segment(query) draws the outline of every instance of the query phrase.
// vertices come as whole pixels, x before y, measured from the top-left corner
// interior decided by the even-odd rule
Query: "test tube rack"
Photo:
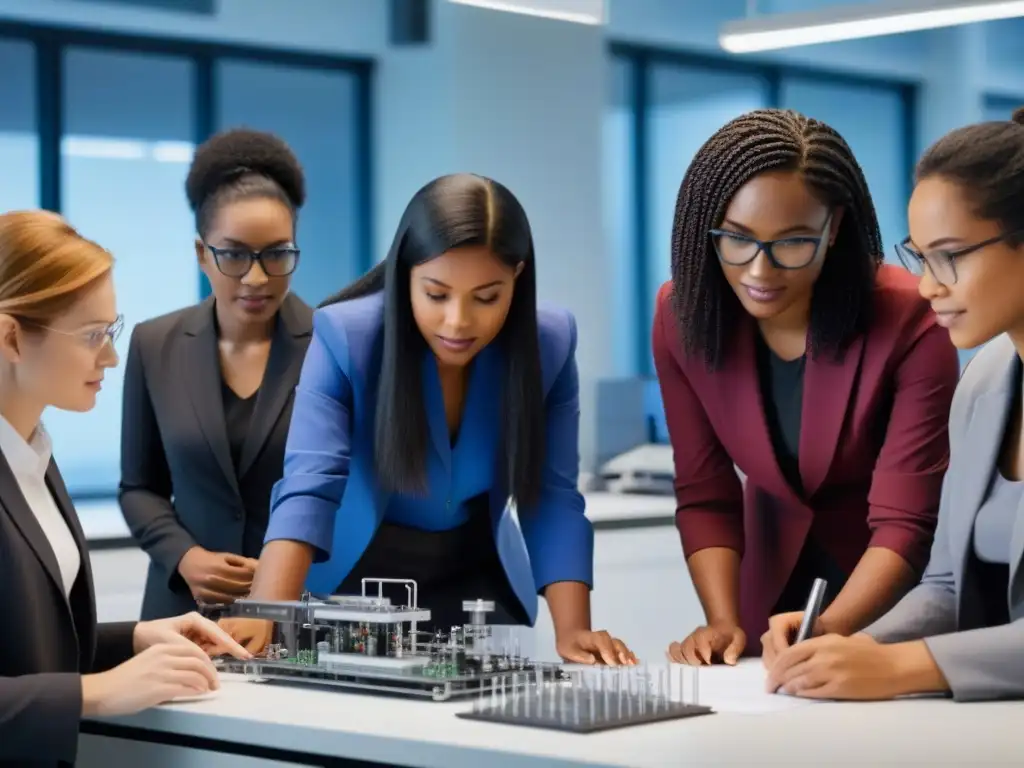
[[[699,705],[698,667],[660,668],[653,673],[644,667],[594,668],[590,670],[570,672],[568,680],[548,679],[540,669],[523,680],[514,674],[508,690],[498,681],[493,681],[488,690],[482,689],[471,711],[456,714],[464,719],[578,733],[592,733],[635,725],[713,714],[711,707]]]

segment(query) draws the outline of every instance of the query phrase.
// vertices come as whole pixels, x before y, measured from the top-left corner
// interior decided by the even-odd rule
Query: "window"
[[[18,40],[0,39],[0,72],[4,73],[0,80],[0,168],[4,169],[0,177],[0,212],[39,207],[39,147],[35,98],[35,53],[31,43]]]
[[[117,259],[114,274],[120,312],[124,314],[126,327],[118,348],[123,356],[133,324],[196,302],[198,295],[197,268],[193,246],[194,228],[185,196],[184,183],[192,153],[194,65],[184,57],[70,47],[63,52],[65,135],[61,138],[61,197],[64,216],[84,235],[108,248]],[[68,486],[80,493],[96,493],[116,487],[119,477],[121,395],[123,367],[108,371],[95,409],[85,414],[57,412],[47,413],[47,427],[53,435],[56,455]]]
[[[242,125],[275,133],[288,142],[304,167],[308,199],[300,215],[297,239],[303,255],[292,282],[293,292],[313,306],[354,279],[370,266],[369,253],[363,251],[362,183],[359,157],[360,145],[358,133],[359,81],[353,73],[341,70],[314,70],[224,59],[216,68],[218,99],[215,115],[218,130]]]
[[[657,63],[650,70],[646,141],[648,147],[646,172],[649,209],[644,223],[647,228],[647,279],[645,311],[639,322],[645,330],[644,338],[648,339],[652,320],[654,299],[660,286],[671,277],[671,237],[676,199],[683,179],[692,158],[709,137],[726,122],[748,111],[767,106],[769,101],[769,80],[761,75],[730,72],[692,66],[680,66]],[[646,372],[654,372],[652,361]]]
[[[906,137],[907,113],[910,107],[903,88],[899,85],[851,83],[787,76],[782,79],[781,105],[827,123],[841,134],[853,151],[866,177],[879,221],[887,261],[898,263],[894,245],[907,235],[906,212],[911,182],[912,150]]]
[[[194,223],[186,201],[184,183],[195,146],[221,126],[244,124],[277,132],[293,145],[307,172],[309,199],[300,222],[305,267],[296,276],[296,292],[313,303],[358,274],[370,262],[369,83],[372,65],[369,61],[225,43],[207,43],[11,22],[4,24],[0,47],[0,185],[0,210],[42,206],[61,211],[80,232],[111,250],[116,260],[114,279],[126,328],[118,349],[124,355],[133,324],[193,304],[201,294],[200,274],[193,250]],[[109,370],[96,408],[88,414],[48,412],[45,417],[68,488],[76,499],[114,497],[119,479],[122,370]]]

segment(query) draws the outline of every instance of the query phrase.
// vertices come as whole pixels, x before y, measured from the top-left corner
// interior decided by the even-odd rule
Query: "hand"
[[[225,630],[195,612],[178,617],[137,623],[133,635],[133,648],[137,654],[159,644],[184,644],[197,647],[206,653],[207,657],[227,653],[241,659],[249,659],[253,655],[236,642]]]
[[[793,646],[780,653],[768,672],[767,685],[768,692],[780,692],[808,698],[851,700],[874,700],[889,699],[907,691],[901,691],[897,646],[879,644],[867,634],[850,637],[828,634]]]
[[[696,666],[723,663],[730,665],[735,665],[746,645],[746,636],[743,630],[736,625],[726,624],[714,624],[698,627],[682,642],[673,642],[668,649],[669,661]]]
[[[249,593],[258,560],[228,553],[217,553],[195,546],[188,550],[178,564],[178,571],[188,585],[193,597],[197,602],[212,603],[231,603]]]
[[[778,655],[794,643],[803,617],[803,611],[796,611],[774,615],[769,620],[769,629],[761,636],[762,650],[762,661],[766,669],[770,669]],[[812,629],[812,637],[823,635],[826,631],[819,617]]]
[[[217,673],[211,660],[196,644],[176,642],[154,644],[126,662],[104,673],[82,676],[82,716],[111,716],[132,714],[178,697],[201,694],[220,688]]]
[[[556,638],[556,649],[562,659],[570,663],[593,664],[602,663],[610,666],[627,665],[635,665],[637,661],[636,657],[621,640],[614,638],[606,631],[575,630],[564,633]]]
[[[273,622],[268,620],[241,618],[223,618],[218,623],[219,627],[244,647],[250,653],[254,655],[261,654],[271,641],[273,634]]]

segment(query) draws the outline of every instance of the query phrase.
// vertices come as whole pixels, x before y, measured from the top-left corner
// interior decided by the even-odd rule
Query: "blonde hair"
[[[37,210],[0,213],[0,312],[40,325],[49,323],[67,311],[112,270],[113,256],[96,243],[83,237],[60,215],[48,211]]]

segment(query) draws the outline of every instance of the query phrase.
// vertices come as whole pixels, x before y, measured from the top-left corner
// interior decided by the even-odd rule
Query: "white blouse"
[[[41,423],[27,443],[7,420],[0,416],[0,449],[13,472],[23,495],[47,539],[58,564],[63,585],[65,596],[69,596],[81,567],[81,554],[74,538],[45,480],[45,474],[52,455],[52,442]]]

